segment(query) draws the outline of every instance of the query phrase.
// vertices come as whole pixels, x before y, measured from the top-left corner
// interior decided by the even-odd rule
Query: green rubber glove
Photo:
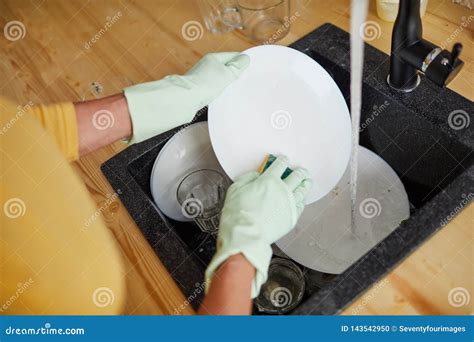
[[[139,142],[188,122],[192,120],[198,110],[207,105],[222,92],[224,88],[237,78],[249,64],[249,57],[238,52],[208,53],[184,75],[170,75],[161,80],[135,85],[124,89],[124,94],[127,100],[132,123],[133,133],[130,143]]]
[[[240,177],[231,185],[227,192],[221,216],[217,242],[217,251],[210,263],[205,274],[208,289],[213,275],[217,269],[228,257],[241,252],[256,269],[256,274],[252,286],[252,298],[257,297],[261,286],[267,280],[267,273],[272,254],[271,244],[287,234],[295,225],[304,208],[304,199],[311,187],[312,183],[306,170],[300,168],[296,169],[282,181],[281,177],[288,165],[287,157],[279,156],[270,166],[267,170],[260,175],[256,172],[251,172]]]

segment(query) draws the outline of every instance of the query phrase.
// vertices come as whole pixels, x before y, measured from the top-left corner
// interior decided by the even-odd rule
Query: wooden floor
[[[206,32],[197,40],[185,40],[181,32],[184,24],[190,21],[202,21],[195,1],[181,0],[90,1],[86,0],[55,1],[37,0],[0,0],[0,22],[2,29],[8,21],[19,20],[25,27],[25,36],[15,41],[0,38],[0,70],[1,94],[21,103],[34,102],[75,101],[113,94],[134,83],[158,79],[168,74],[185,72],[206,52],[244,50],[254,44],[236,32],[218,36]],[[471,205],[384,278],[345,310],[345,314],[472,314],[474,299],[468,300],[474,293],[474,248],[473,244],[474,206]],[[127,267],[127,302],[124,314],[174,314],[177,307],[180,314],[194,313],[188,305],[184,305],[185,299],[120,202],[116,200],[103,214],[108,226],[120,244]],[[443,0],[429,0],[428,12],[423,21],[425,38],[439,45],[453,46],[450,37],[466,46],[461,57],[467,64],[449,87],[469,99],[474,100],[473,82],[474,68],[472,42],[474,19],[472,11]],[[291,14],[296,16],[290,34],[278,43],[286,45],[296,40],[325,22],[329,22],[349,31],[350,4],[349,0],[294,0],[292,4]],[[99,207],[113,191],[99,170],[101,163],[123,149],[123,145],[115,144],[84,157],[74,165]],[[379,36],[368,42],[385,52],[389,52],[392,25],[377,18],[372,1],[368,20],[375,21]]]

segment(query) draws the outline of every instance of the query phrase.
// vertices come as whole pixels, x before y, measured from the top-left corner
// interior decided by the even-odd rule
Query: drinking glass
[[[199,0],[198,4],[206,26],[209,31],[213,33],[225,33],[238,28],[242,28],[240,14],[236,5],[236,0]]]
[[[224,33],[236,29],[242,30],[244,34],[257,42],[271,44],[283,38],[289,31],[292,21],[289,17],[290,9],[290,0],[203,0],[198,2],[207,28],[213,33]]]
[[[177,193],[177,200],[181,207],[182,212],[185,217],[193,219],[202,231],[208,233],[215,234],[218,229],[220,215],[224,202],[226,192],[231,183],[230,179],[226,176],[215,170],[209,169],[200,169],[192,172],[183,178],[178,186]]]
[[[267,281],[262,286],[260,293],[255,302],[259,311],[271,314],[283,314],[295,308],[300,302],[303,296],[305,288],[304,274],[296,264],[288,259],[276,257],[272,259],[269,268]]]

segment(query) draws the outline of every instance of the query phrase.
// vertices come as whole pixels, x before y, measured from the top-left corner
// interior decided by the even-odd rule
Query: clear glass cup
[[[200,11],[207,29],[212,33],[225,33],[242,27],[240,14],[237,8],[237,4],[236,0],[200,0],[198,3]]]
[[[177,193],[177,199],[182,211],[183,215],[188,218],[193,219],[203,232],[214,234],[218,230],[220,214],[223,206],[226,192],[231,183],[230,179],[226,176],[215,170],[209,169],[200,169],[192,172],[185,176],[178,186]]]
[[[214,33],[224,33],[236,29],[242,30],[244,34],[257,42],[271,44],[285,37],[289,32],[292,20],[289,16],[290,12],[290,0],[203,0],[198,2],[205,23],[208,30]]]
[[[259,295],[255,301],[257,308],[260,312],[271,314],[282,314],[290,311],[296,307],[301,301],[305,290],[305,284],[304,275],[300,268],[293,262],[287,259],[277,257],[272,259],[269,268],[267,281],[263,284]]]

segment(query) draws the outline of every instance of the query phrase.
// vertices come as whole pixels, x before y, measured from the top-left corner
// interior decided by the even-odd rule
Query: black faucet
[[[459,43],[454,44],[452,52],[443,49],[422,38],[422,25],[420,13],[420,0],[400,0],[398,14],[394,26],[392,34],[390,65],[390,73],[387,80],[391,87],[400,91],[409,92],[413,90],[419,85],[420,81],[419,71],[436,84],[442,87],[446,86],[457,74],[465,63],[458,58],[463,46]]]

